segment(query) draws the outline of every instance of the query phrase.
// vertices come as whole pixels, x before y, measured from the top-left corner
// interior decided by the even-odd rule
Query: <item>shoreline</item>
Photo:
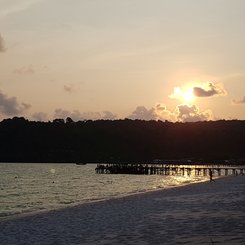
[[[189,182],[183,183],[180,185],[161,187],[153,189],[149,189],[147,190],[130,193],[125,194],[121,196],[116,196],[93,200],[92,199],[88,201],[67,205],[66,207],[60,207],[48,209],[44,209],[22,213],[12,214],[14,215],[4,216],[0,217],[0,223],[4,221],[8,221],[20,219],[31,216],[34,216],[44,214],[51,212],[60,211],[67,209],[76,208],[82,207],[84,205],[89,204],[88,205],[96,203],[103,203],[111,200],[122,199],[129,197],[135,197],[139,195],[145,195],[156,192],[160,192],[176,188],[180,188],[191,185],[199,184],[207,182],[209,182],[209,179],[205,178],[204,178],[194,182]],[[218,176],[214,177],[214,180],[224,178],[231,177],[233,176]]]
[[[2,232],[0,239],[4,244],[20,244],[19,241],[23,244],[136,244],[210,244],[214,243],[225,244],[244,244],[245,240],[245,176],[229,176],[231,177],[220,178],[211,183],[207,182],[198,183],[172,188],[161,190],[156,190],[149,192],[91,203],[87,203],[71,207],[28,216],[16,219],[6,220],[0,222],[0,228]]]

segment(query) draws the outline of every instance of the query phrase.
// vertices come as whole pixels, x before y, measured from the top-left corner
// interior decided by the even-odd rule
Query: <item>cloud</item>
[[[37,121],[48,121],[48,115],[46,113],[40,112],[36,112],[38,113],[34,113],[32,116],[33,119]]]
[[[176,121],[176,117],[175,113],[174,113],[167,109],[166,105],[159,103],[155,105],[155,112],[157,115],[157,120],[162,120],[162,121],[166,120],[171,121]]]
[[[204,97],[223,96],[227,94],[227,93],[223,87],[223,85],[222,84],[206,83],[200,86],[191,87],[184,89],[183,89],[179,87],[175,87],[173,93],[168,97],[172,99],[177,99],[183,102],[184,103],[190,103],[194,101],[195,99],[195,97]]]
[[[203,121],[210,120],[212,119],[212,115],[211,111],[208,110],[204,111],[200,111],[200,110],[196,105],[180,104],[182,105],[178,105],[176,109],[177,119],[182,122],[190,122]]]
[[[72,85],[64,85],[64,90],[67,92],[72,92],[73,88]]]
[[[103,111],[102,118],[102,119],[107,120],[113,120],[117,118],[117,115],[112,113],[113,112],[107,111]]]
[[[158,117],[156,112],[155,109],[156,108],[147,109],[143,106],[138,106],[128,117],[128,118],[133,120],[137,119],[142,120],[157,120]]]
[[[8,97],[8,96],[4,94],[0,91],[0,112],[5,115],[8,116],[13,116],[18,115],[29,109],[31,106],[30,104],[22,103],[19,104],[16,98],[17,97]]]
[[[32,107],[31,106],[31,105],[26,103],[21,103],[21,105],[23,109],[23,110],[27,110]]]
[[[211,83],[208,83],[204,85],[206,87],[193,87],[193,94],[197,97],[210,97],[218,95],[226,95],[226,91],[222,88],[222,85],[215,84]]]
[[[238,100],[234,99],[233,101],[232,99],[233,104],[245,104],[245,95],[244,97]]]
[[[54,113],[54,118],[60,118],[64,119],[68,117],[72,118],[74,121],[85,120],[100,120],[98,119],[111,120],[116,119],[117,116],[111,112],[109,111],[105,111],[101,113],[99,112],[81,112],[77,110],[71,111],[65,110],[58,108],[60,109],[56,109]]]
[[[82,113],[76,110],[72,112],[70,117],[74,120],[96,120],[101,119],[101,114],[98,112],[82,112]]]
[[[64,119],[68,117],[70,117],[71,114],[72,113],[66,110],[60,109],[61,108],[57,109],[56,109],[54,113],[54,118],[60,118]]]
[[[13,73],[22,75],[25,74],[34,74],[35,72],[34,68],[32,64],[28,65],[30,66],[23,66],[19,68],[14,69]]]
[[[149,121],[150,120],[165,120],[174,121],[176,120],[176,116],[170,111],[167,108],[164,104],[158,103],[155,106],[150,109],[145,108],[147,107],[142,106],[138,106],[127,118],[134,120],[136,119]]]
[[[72,84],[65,84],[63,87],[64,91],[68,93],[72,93],[76,91],[76,89],[74,85]]]
[[[133,120],[139,119],[137,120],[143,120],[148,121],[153,120],[157,120],[166,121],[164,120],[175,122],[175,121],[184,122],[193,122],[198,121],[213,120],[212,112],[209,110],[201,111],[196,105],[182,104],[177,106],[175,110],[171,111],[167,109],[165,105],[158,102],[155,106],[149,109],[143,106],[137,106],[135,110],[131,114],[126,117]],[[116,115],[109,111],[103,111],[102,113],[98,112],[81,112],[77,110],[72,111],[60,109],[55,109],[54,115],[54,119],[60,118],[61,119],[65,119],[68,117],[72,118],[73,121],[93,120],[97,120],[101,119],[106,120],[112,120],[117,119],[117,115]]]
[[[5,52],[7,49],[5,45],[5,42],[2,36],[1,35],[0,33],[0,52]]]

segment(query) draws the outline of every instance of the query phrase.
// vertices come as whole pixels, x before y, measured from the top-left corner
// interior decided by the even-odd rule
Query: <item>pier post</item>
[[[218,176],[221,176],[221,169],[217,169],[218,173]]]
[[[225,169],[225,174],[227,177],[228,173],[228,169]]]
[[[208,166],[200,165],[192,165],[167,164],[143,163],[98,163],[95,169],[95,174],[130,174],[151,175],[155,174],[164,175],[179,175],[186,176],[184,175],[190,176],[191,174],[195,174],[195,176],[208,176],[208,169],[212,170],[214,175],[218,176],[225,175],[245,175],[245,170],[242,166],[218,165],[206,165]]]
[[[181,169],[182,176],[186,175],[185,174],[185,168],[184,167],[182,168]]]
[[[207,169],[205,168],[203,168],[203,176],[207,176]]]

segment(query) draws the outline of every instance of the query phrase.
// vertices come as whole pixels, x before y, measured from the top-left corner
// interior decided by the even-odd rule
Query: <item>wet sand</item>
[[[181,187],[157,191],[121,198],[81,205],[75,207],[54,211],[10,219],[0,222],[0,244],[108,244],[221,244],[245,244],[245,176],[235,176],[222,178],[210,183],[208,182],[193,184]]]

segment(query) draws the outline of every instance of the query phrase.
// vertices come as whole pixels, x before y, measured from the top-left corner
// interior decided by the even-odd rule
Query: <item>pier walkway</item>
[[[162,175],[183,175],[181,176],[187,175],[189,176],[194,174],[196,176],[207,176],[211,172],[213,176],[230,175],[245,175],[245,166],[226,165],[222,164],[204,164],[200,165],[188,164],[189,165],[183,164],[161,164],[149,163],[145,164],[127,163],[119,164],[113,163],[115,164],[109,163],[111,164],[98,164],[94,171],[98,174],[124,174],[147,175],[151,175],[155,174]]]

